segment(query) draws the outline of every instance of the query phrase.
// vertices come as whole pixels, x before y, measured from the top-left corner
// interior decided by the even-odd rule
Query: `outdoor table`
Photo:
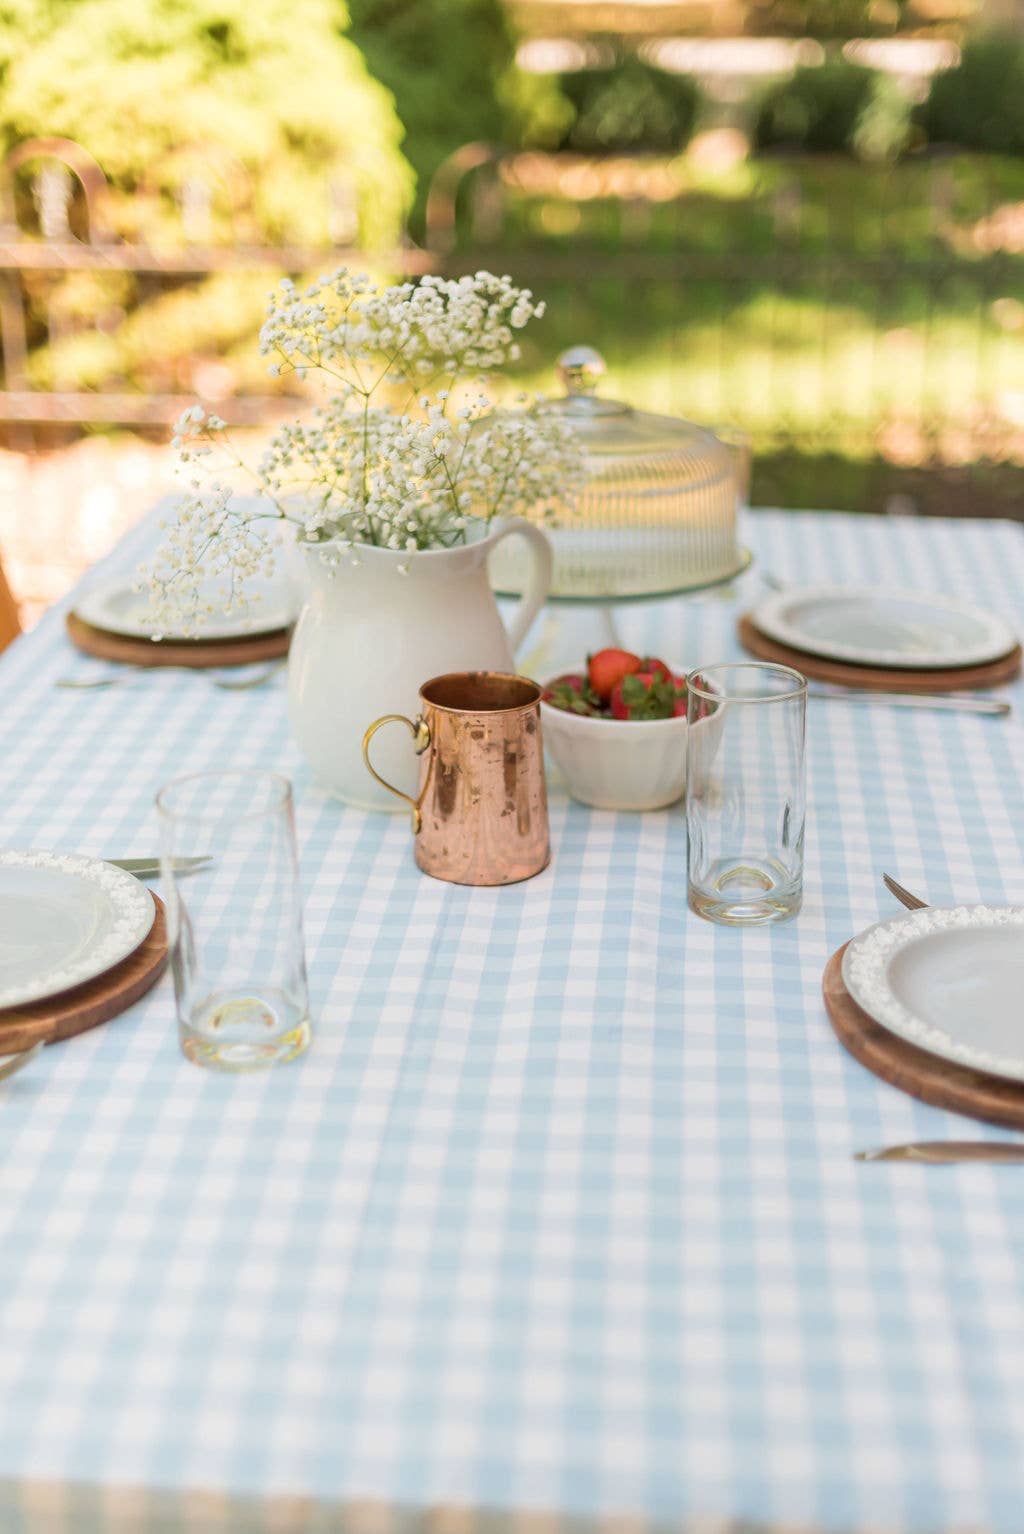
[[[179,1054],[170,977],[120,1019],[50,1050],[0,1089],[0,1527],[2,1531],[428,1529],[434,1534],[613,1531],[1019,1532],[1024,1525],[1024,1168],[856,1164],[855,1149],[908,1139],[1000,1135],[889,1088],[848,1057],[833,1036],[820,996],[826,958],[853,933],[898,909],[880,884],[885,869],[933,902],[1024,901],[1024,687],[1009,721],[832,701],[808,704],[809,812],[804,910],[790,925],[747,931],[711,926],[687,911],[684,815],[594,812],[551,790],[552,866],[521,886],[476,890],[429,880],[414,867],[408,819],[349,809],[318,791],[287,733],[283,676],[260,690],[220,693],[201,675],[153,672],[103,692],[58,691],[55,678],[92,665],[70,649],[58,609],[0,661],[0,844],[119,856],[155,850],[154,791],[176,773],[238,766],[279,769],[295,781],[315,1038],[302,1061],[245,1077],[199,1070]],[[735,617],[760,594],[757,566],[786,581],[859,580],[941,591],[982,602],[1024,630],[1024,534],[1016,524],[759,511],[744,526],[758,564],[732,591],[619,611],[624,640],[687,666],[736,656]],[[152,530],[145,525],[111,559],[129,565]]]

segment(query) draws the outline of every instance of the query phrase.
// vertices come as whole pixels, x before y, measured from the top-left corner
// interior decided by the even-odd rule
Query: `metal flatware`
[[[928,903],[908,890],[886,873],[883,873],[883,883],[890,893],[909,910],[927,909]]]
[[[44,1041],[40,1041],[24,1051],[9,1057],[0,1057],[0,1080],[11,1077],[32,1061],[37,1056],[44,1046]]]
[[[258,674],[241,677],[230,677],[209,674],[195,668],[181,667],[171,667],[159,668],[164,672],[184,673],[193,676],[199,676],[218,689],[228,691],[241,691],[265,686],[277,673],[282,663],[276,662],[265,667]],[[62,677],[55,681],[54,686],[61,689],[81,691],[102,690],[127,684],[136,679],[143,667],[126,674],[95,678]]]
[[[54,685],[57,689],[82,691],[95,690],[100,690],[120,685],[131,678],[126,677],[84,678],[63,677],[55,680]]]
[[[1024,1164],[1024,1142],[949,1141],[909,1142],[908,1143],[859,1151],[854,1154],[854,1159],[860,1161],[914,1162],[920,1164],[988,1163],[1003,1164]]]
[[[131,858],[106,858],[103,860],[139,877],[161,873],[161,864],[159,856]],[[213,861],[212,856],[200,856],[173,858],[172,863],[172,871],[176,873],[184,873],[196,871],[207,866]]]
[[[885,704],[890,706],[1003,717],[1013,712],[1009,701],[963,697],[956,695],[899,693],[859,690],[832,685],[818,684],[808,687],[808,697],[829,700],[838,700],[857,703]]]

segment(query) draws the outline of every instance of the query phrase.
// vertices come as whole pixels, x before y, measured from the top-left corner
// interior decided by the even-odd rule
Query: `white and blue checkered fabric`
[[[125,855],[155,850],[154,790],[180,771],[243,765],[281,769],[295,780],[316,1041],[303,1061],[265,1074],[237,1078],[198,1070],[179,1055],[169,978],[119,1020],[49,1051],[0,1090],[0,1523],[3,1534],[161,1529],[546,1534],[812,1530],[825,1534],[1019,1534],[1024,1525],[1024,1169],[857,1165],[855,1148],[900,1140],[995,1133],[921,1105],[875,1079],[842,1052],[824,1014],[819,988],[827,956],[854,932],[896,909],[879,882],[885,868],[933,900],[1024,901],[1024,689],[1009,721],[837,702],[810,704],[806,904],[794,924],[760,932],[713,928],[686,911],[685,826],[679,809],[645,816],[592,811],[552,792],[553,865],[519,887],[474,890],[431,881],[415,870],[406,818],[367,816],[323,796],[288,741],[282,680],[252,692],[216,692],[201,674],[153,673],[100,693],[55,690],[56,677],[93,666],[72,651],[55,612],[0,662],[0,845]],[[1017,525],[759,512],[746,527],[760,565],[784,580],[881,580],[974,598],[1024,629],[1024,534]],[[734,592],[621,610],[623,638],[687,666],[735,656],[734,618],[762,589],[754,572]]]

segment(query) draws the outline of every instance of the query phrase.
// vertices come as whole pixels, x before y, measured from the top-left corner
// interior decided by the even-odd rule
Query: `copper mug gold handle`
[[[362,748],[364,761],[373,778],[387,790],[408,803],[412,810],[412,824],[414,836],[420,832],[422,825],[422,817],[420,803],[384,779],[373,766],[369,754],[370,743],[377,730],[389,722],[401,722],[409,729],[416,754],[420,755],[429,747],[431,739],[429,727],[421,715],[414,721],[400,714],[389,714],[379,718],[370,725],[363,737]]]

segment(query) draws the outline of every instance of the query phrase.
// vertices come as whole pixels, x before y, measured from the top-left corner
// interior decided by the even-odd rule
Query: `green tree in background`
[[[454,150],[471,141],[511,144],[555,142],[571,112],[552,79],[520,72],[515,63],[515,41],[502,0],[348,0],[352,37],[360,46],[372,73],[392,91],[407,135],[403,147],[417,174],[417,215],[421,217],[431,179],[437,168]]]
[[[678,154],[690,139],[700,107],[700,91],[691,77],[665,72],[632,53],[616,49],[619,57],[612,67],[586,69],[561,75],[560,87],[570,106],[571,116],[559,146],[589,154],[643,152]],[[607,48],[615,46],[604,39]]]
[[[781,146],[816,153],[848,152],[873,162],[896,160],[907,145],[911,129],[911,102],[902,87],[886,75],[839,58],[818,66],[805,67],[769,88],[760,102],[753,135],[759,149]]]
[[[413,174],[401,151],[402,127],[388,91],[371,77],[357,46],[342,33],[348,15],[339,0],[0,0],[0,143],[5,151],[29,137],[60,135],[77,141],[97,159],[112,187],[106,215],[116,234],[154,245],[181,242],[192,196],[193,238],[201,243],[270,243],[315,247],[355,243],[371,253],[397,241],[413,194]],[[39,331],[33,364],[36,380],[83,388],[128,383],[150,390],[193,388],[192,353],[235,358],[228,385],[266,383],[256,338],[272,273],[225,273],[208,279],[149,289],[132,277],[73,275],[46,301],[67,334],[47,348]],[[98,310],[106,322],[89,327]]]
[[[120,193],[159,186],[162,160],[185,144],[212,144],[235,159],[248,175],[252,193],[247,213],[264,238],[294,243],[328,240],[329,177],[349,177],[361,242],[372,248],[395,240],[411,193],[411,179],[400,151],[401,129],[387,92],[370,78],[357,47],[338,29],[346,14],[336,0],[97,0],[9,0],[1,11],[0,133],[6,146],[33,135],[58,134],[75,139],[93,154]]]
[[[1018,33],[993,31],[981,34],[967,43],[958,66],[935,76],[928,98],[919,109],[918,119],[931,142],[961,145],[988,153],[1024,154],[1024,41]]]

